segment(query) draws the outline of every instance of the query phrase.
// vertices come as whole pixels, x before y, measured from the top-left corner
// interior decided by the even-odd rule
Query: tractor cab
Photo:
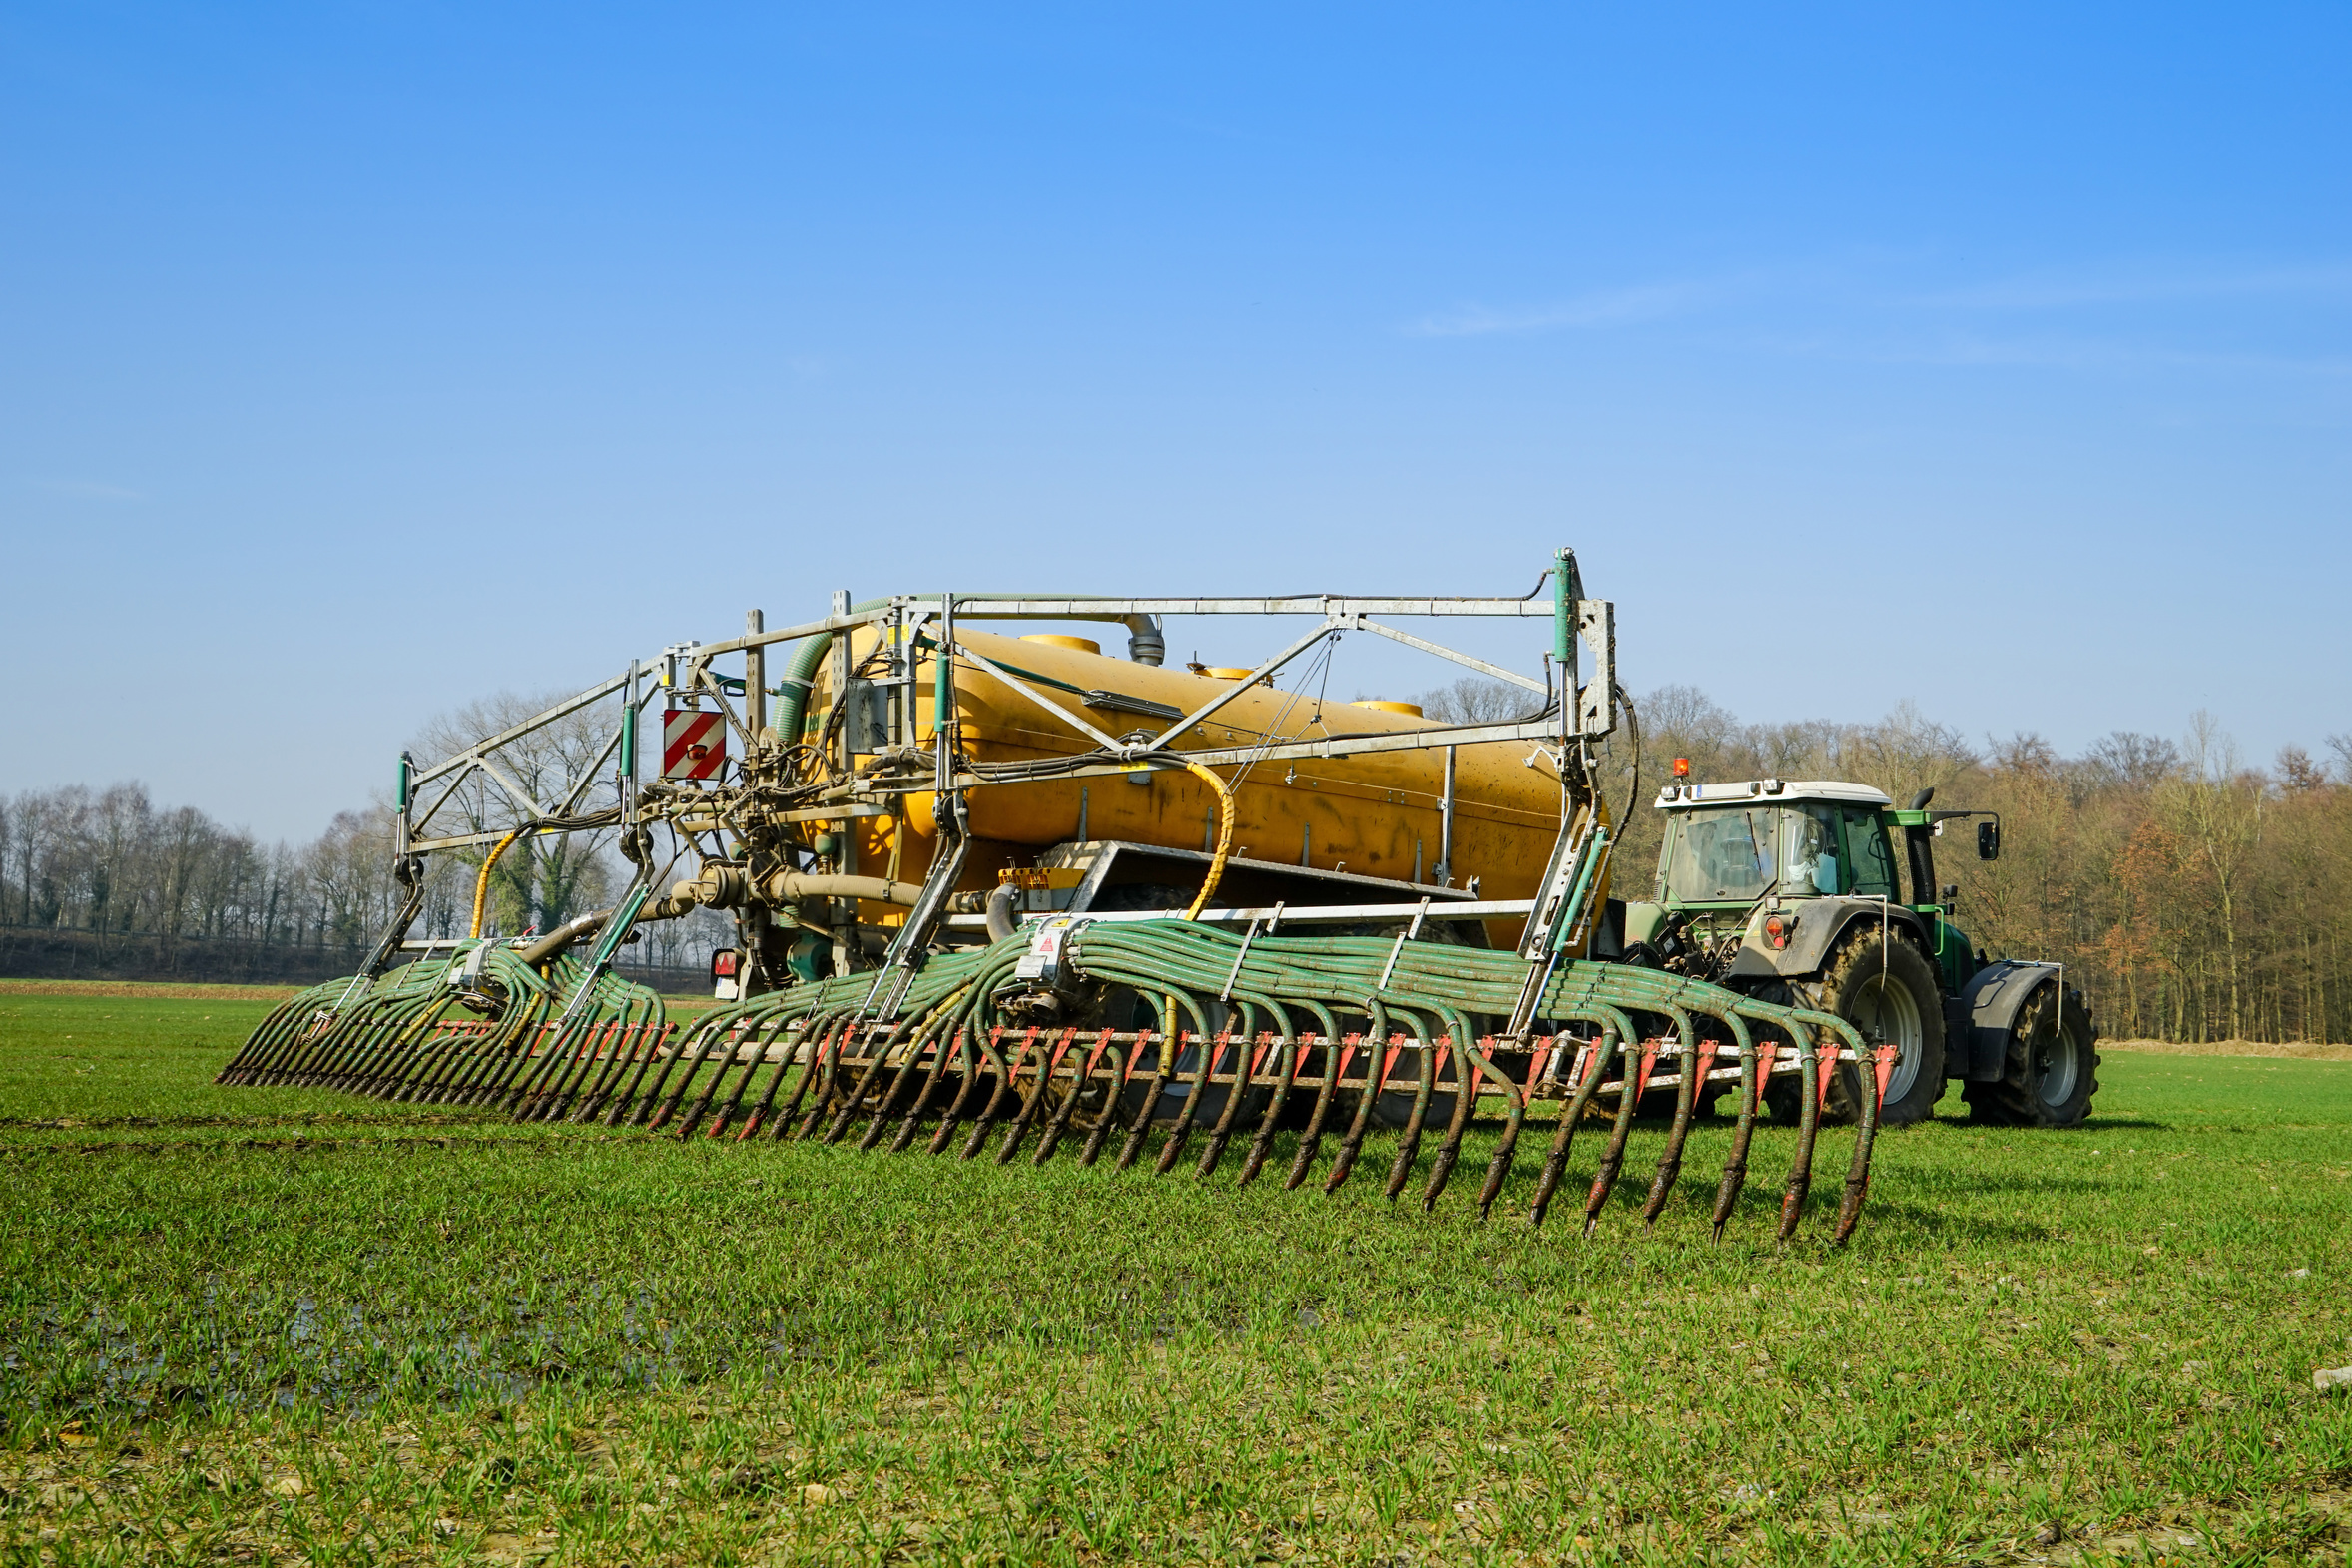
[[[1761,780],[1716,784],[1676,779],[1654,801],[1666,817],[1652,898],[1623,905],[1623,960],[1725,985],[1761,1000],[1791,1003],[1844,1016],[1870,1039],[1896,1045],[1883,1110],[1894,1125],[1928,1115],[1949,1071],[2000,1099],[2003,1113],[2054,1126],[2080,1119],[2088,1100],[2067,1074],[2034,1073],[2010,1061],[2015,1021],[2033,984],[2052,995],[2056,965],[2010,961],[1989,965],[1951,920],[1958,888],[1937,884],[1934,845],[1953,819],[1979,817],[1977,853],[1989,861],[2000,853],[2000,821],[1989,812],[1930,810],[1931,788],[1900,810],[1879,788],[1844,782]],[[2088,1052],[2089,1025],[2058,1027],[2055,1010],[2047,1031],[2051,1052]],[[1959,1044],[1947,1059],[1947,1033]]]
[[[1657,900],[1669,908],[1690,909],[1711,906],[1742,910],[1761,898],[1802,899],[1829,894],[1903,900],[1883,816],[1893,804],[1885,794],[1867,786],[1840,783],[1764,781],[1740,784],[1668,785],[1656,802],[1669,816],[1658,869]]]
[[[1876,787],[1844,782],[1761,780],[1726,783],[1670,783],[1654,802],[1667,817],[1651,900],[1627,906],[1624,941],[1682,961],[1670,965],[1714,977],[1793,979],[1812,972],[1828,957],[1828,942],[1857,917],[1905,925],[1934,960],[1942,993],[1957,995],[1982,965],[1967,938],[1950,921],[1956,889],[1937,884],[1933,849],[1948,820],[1987,813],[1928,810],[1929,790],[1903,810]],[[1989,860],[1999,853],[1999,821],[1980,823],[1978,852]]]

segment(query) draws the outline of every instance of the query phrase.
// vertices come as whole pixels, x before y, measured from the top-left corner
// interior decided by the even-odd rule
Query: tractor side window
[[[1778,888],[1783,895],[1803,897],[1818,894],[1834,894],[1840,891],[1840,860],[1835,816],[1815,808],[1798,807],[1785,812],[1786,819],[1782,834],[1783,855]]]
[[[1846,806],[1843,811],[1854,880],[1847,891],[1866,897],[1900,898],[1895,864],[1887,830],[1876,810]]]

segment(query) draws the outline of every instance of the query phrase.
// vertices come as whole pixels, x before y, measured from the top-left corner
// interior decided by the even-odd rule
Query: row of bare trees
[[[2266,768],[2249,765],[2209,715],[2197,714],[2180,741],[2116,731],[2070,759],[2031,733],[1979,746],[1907,705],[1874,723],[1744,723],[1692,687],[1675,685],[1638,700],[1640,782],[1616,859],[1618,889],[1627,897],[1649,896],[1661,818],[1650,806],[1676,758],[1687,758],[1698,780],[1834,779],[1878,785],[1900,805],[1932,785],[1937,807],[1999,810],[2005,839],[1999,860],[1979,861],[1969,833],[1943,839],[1937,874],[1960,888],[1959,923],[1989,955],[2060,960],[2084,988],[2108,1037],[2345,1041],[2352,1037],[2352,734],[2330,737],[2323,759],[2290,745]],[[1423,697],[1433,716],[1461,720],[1508,718],[1522,701],[1511,689],[1470,680]],[[1634,789],[1631,728],[1613,738],[1604,762],[1614,813]]]
[[[190,941],[243,941],[276,947],[358,954],[376,939],[401,904],[401,890],[391,878],[392,819],[384,805],[341,813],[309,844],[265,843],[192,807],[159,807],[142,784],[125,783],[98,791],[79,785],[0,798],[0,927],[86,934],[101,950],[131,942],[155,947],[165,968]],[[546,930],[609,901],[623,875],[607,830],[536,833],[516,839],[482,877],[486,846],[430,857],[416,937],[447,938],[470,930],[478,891],[486,934]],[[500,774],[534,798],[578,815],[610,802],[610,781],[574,792],[572,784],[595,775],[610,717],[583,713],[531,732],[496,755]],[[507,730],[554,701],[503,693],[438,718],[412,744],[415,755],[435,759]],[[515,810],[479,773],[465,777],[441,806],[433,831],[446,836],[512,822]],[[695,964],[725,935],[706,920],[649,927],[628,958],[660,966]]]
[[[246,831],[226,827],[194,807],[159,807],[143,784],[126,782],[98,791],[79,785],[0,798],[0,923],[28,929],[88,931],[101,940],[135,935],[156,938],[168,949],[187,940],[238,939],[293,946],[356,946],[381,927],[391,911],[387,827],[375,813],[340,812],[320,838],[306,845],[263,844]]]
[[[2082,983],[2108,1036],[2343,1041],[2352,1033],[2352,735],[2331,737],[2323,760],[2290,746],[2268,768],[2248,766],[2210,717],[2198,715],[2180,742],[2117,731],[2070,759],[2034,734],[1977,745],[1907,705],[1875,723],[1745,723],[1690,687],[1666,687],[1639,700],[1640,747],[1623,728],[1602,760],[1613,812],[1631,800],[1616,861],[1619,891],[1645,896],[1660,820],[1648,803],[1678,757],[1701,779],[1841,779],[1878,785],[1901,804],[1932,785],[1938,806],[1999,810],[2006,831],[2000,860],[1979,862],[1966,834],[1946,840],[1938,874],[1960,887],[1960,923],[1988,954],[2058,959]],[[0,798],[0,924],[154,942],[165,954],[190,941],[241,939],[295,948],[363,950],[397,908],[387,810],[345,811],[308,845],[265,844],[190,807],[158,807],[139,784],[95,791],[79,785]],[[609,900],[622,874],[604,833],[534,834],[499,859],[483,888],[485,931],[544,930]],[[461,936],[470,925],[481,854],[433,856],[418,936]],[[576,778],[596,731],[586,722],[543,739],[544,755],[501,755],[523,787],[546,795]],[[629,957],[638,964],[690,965],[730,938],[724,920],[649,925]],[[499,732],[544,704],[506,696],[448,716],[419,739],[419,755],[444,755],[470,737]],[[1434,718],[1482,720],[1512,717],[1522,700],[1512,689],[1467,680],[1420,699]],[[493,801],[462,796],[451,807],[459,824],[492,819]]]
[[[21,931],[81,933],[100,953],[132,946],[155,953],[166,971],[191,943],[237,942],[358,957],[377,939],[400,905],[402,891],[391,878],[392,815],[382,807],[338,813],[324,832],[307,844],[264,843],[191,807],[160,807],[142,784],[125,783],[98,791],[79,785],[0,797],[0,925]],[[607,846],[584,833],[522,840],[495,864],[483,892],[485,934],[543,931],[608,900],[623,876]],[[423,906],[410,934],[422,938],[462,936],[470,929],[482,850],[429,857]],[[732,939],[730,922],[704,911],[701,918],[648,925],[623,959],[628,967],[693,967]]]
[[[79,785],[0,798],[0,923],[21,929],[89,932],[100,940],[135,937],[160,941],[166,951],[189,940],[243,940],[290,947],[362,949],[380,932],[401,902],[390,872],[392,837],[388,813],[378,810],[340,812],[317,838],[305,844],[262,843],[246,830],[227,827],[195,807],[158,807],[144,784],[125,782],[99,791]],[[462,866],[445,860],[429,870],[420,934],[450,935],[469,919],[473,879]],[[511,890],[497,912],[509,931],[523,929]]]
[[[2332,1041],[2352,1040],[2352,736],[2333,737],[2326,765],[2295,746],[2284,749],[2269,769],[2249,767],[2209,717],[2199,714],[2181,744],[2119,733],[2070,761],[2030,735],[1991,747],[1977,769],[1988,803],[2003,809],[2012,828],[2001,860],[1988,867],[1966,862],[1982,928],[2011,952],[2039,945],[2092,979],[2112,1032],[2190,1040],[2225,1038]]]

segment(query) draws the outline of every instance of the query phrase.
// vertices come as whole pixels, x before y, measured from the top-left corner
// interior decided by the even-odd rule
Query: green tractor
[[[1882,1102],[1884,1126],[1927,1119],[1951,1079],[1959,1079],[1973,1119],[2009,1126],[2069,1127],[2085,1120],[2096,1088],[2096,1035],[2081,997],[2058,963],[1986,959],[1952,921],[1958,887],[1937,884],[1933,848],[1949,822],[1978,816],[1977,853],[1985,861],[1999,857],[2001,824],[1995,813],[1930,810],[1931,788],[1901,810],[1879,789],[1846,782],[1768,780],[1668,784],[1655,803],[1667,816],[1653,899],[1623,904],[1619,929],[1601,938],[1623,961],[1691,975],[1771,1001],[1812,1007],[1845,1017],[1874,1043],[1898,1046]],[[1853,1115],[1860,1105],[1863,1069],[1849,1064],[1831,1089],[1832,1114]],[[1797,1090],[1777,1085],[1770,1102],[1776,1118],[1795,1119]]]

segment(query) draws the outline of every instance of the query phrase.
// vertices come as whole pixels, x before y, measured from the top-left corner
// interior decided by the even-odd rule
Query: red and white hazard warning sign
[[[726,760],[726,733],[721,713],[692,709],[669,709],[664,714],[664,757],[662,778],[673,780],[704,780],[718,778]]]

